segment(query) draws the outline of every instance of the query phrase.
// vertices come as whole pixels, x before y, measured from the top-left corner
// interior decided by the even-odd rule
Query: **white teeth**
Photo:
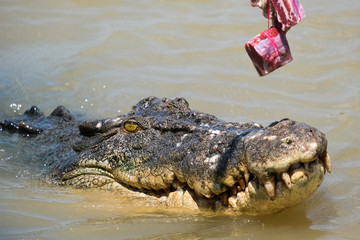
[[[328,172],[331,173],[331,167],[332,169],[331,162],[328,152],[327,154],[326,152],[326,156],[324,160],[325,167]]]
[[[281,177],[283,180],[287,188],[290,189],[292,188],[291,180],[290,176],[287,172],[283,172],[281,175]]]
[[[298,169],[294,170],[294,171],[291,176],[291,182],[294,183],[295,183],[301,179],[304,182],[308,180],[308,178],[307,173],[306,173],[304,168],[302,168]]]
[[[237,198],[237,205],[244,206],[246,203],[246,195],[244,191],[237,193],[236,200]]]
[[[245,173],[244,176],[246,184],[247,183],[249,182],[250,174],[249,173]]]
[[[269,196],[272,200],[275,198],[275,185],[274,180],[269,180],[265,182],[264,181],[264,186]]]
[[[229,205],[233,208],[236,208],[237,207],[237,203],[236,198],[232,196],[233,197],[229,197],[228,200]]]

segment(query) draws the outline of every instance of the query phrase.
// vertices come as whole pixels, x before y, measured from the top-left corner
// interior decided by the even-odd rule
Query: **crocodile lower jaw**
[[[296,205],[313,194],[323,181],[327,166],[324,162],[317,159],[311,162],[296,164],[290,167],[286,172],[278,175],[271,184],[270,190],[268,185],[251,174],[244,179],[238,181],[235,185],[224,192],[211,198],[200,196],[186,184],[175,180],[169,188],[161,190],[148,190],[144,189],[140,190],[136,188],[118,183],[109,172],[103,169],[95,168],[86,168],[68,173],[64,177],[61,185],[64,185],[81,188],[92,188],[96,187],[102,189],[117,190],[122,196],[136,197],[141,203],[142,199],[146,199],[146,204],[154,206],[166,206],[172,208],[185,208],[194,210],[207,209],[231,213],[250,214],[264,214],[278,212]]]

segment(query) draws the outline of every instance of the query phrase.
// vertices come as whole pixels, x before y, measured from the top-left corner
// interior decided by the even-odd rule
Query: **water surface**
[[[343,2],[333,0],[301,1],[308,16],[287,34],[294,61],[266,77],[259,78],[243,47],[245,42],[267,28],[267,20],[262,17],[259,9],[251,8],[247,0],[202,0],[194,1],[184,0],[116,1],[112,0],[98,1],[45,1],[1,0],[0,5],[0,119],[17,116],[35,103],[47,114],[61,103],[73,112],[92,118],[104,118],[127,112],[138,100],[151,95],[174,98],[180,96],[187,98],[191,107],[230,121],[255,121],[265,125],[275,120],[287,117],[315,126],[327,135],[329,152],[333,162],[333,172],[325,177],[325,181],[312,197],[295,208],[276,214],[258,217],[240,216],[233,217],[203,213],[182,212],[137,206],[113,193],[107,192],[65,189],[42,184],[40,173],[24,161],[27,150],[19,147],[20,137],[4,133],[0,134],[0,239],[102,239],[106,238],[133,239],[358,239],[360,222],[359,154],[360,150],[360,2],[355,0]]]

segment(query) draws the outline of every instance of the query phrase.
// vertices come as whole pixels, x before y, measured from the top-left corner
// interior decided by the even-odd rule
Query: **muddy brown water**
[[[310,124],[326,133],[329,143],[328,149],[333,163],[333,172],[326,175],[324,183],[312,197],[294,208],[277,214],[256,217],[216,215],[208,212],[196,213],[153,208],[134,204],[133,199],[124,199],[114,193],[60,188],[43,184],[37,170],[22,161],[27,152],[16,144],[22,140],[13,135],[0,134],[0,239],[360,239],[360,163],[359,159],[360,145],[360,2],[356,0],[338,1],[334,0],[302,1],[307,17],[286,35],[295,61],[263,78],[259,78],[243,47],[245,42],[267,28],[267,20],[262,17],[259,9],[251,8],[247,0],[175,1],[160,0],[138,1],[69,1],[45,1],[1,0],[0,5],[0,119],[16,116],[35,103],[47,114],[60,103],[75,112],[92,118],[104,118],[127,112],[134,103],[147,96],[186,97],[192,107],[230,121],[255,121],[265,125],[275,120],[287,117]]]

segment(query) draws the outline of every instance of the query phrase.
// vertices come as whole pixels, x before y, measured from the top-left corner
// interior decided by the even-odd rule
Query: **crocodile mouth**
[[[64,173],[60,184],[80,188],[86,188],[117,189],[125,195],[148,197],[148,201],[154,200],[154,205],[165,205],[171,207],[176,207],[196,209],[206,208],[216,210],[224,210],[228,212],[240,212],[243,214],[262,214],[278,212],[296,204],[310,196],[319,187],[323,180],[326,171],[331,172],[331,162],[328,154],[326,151],[319,156],[305,162],[298,162],[292,165],[285,171],[274,173],[272,179],[264,180],[249,171],[244,174],[244,176],[238,179],[233,186],[226,188],[224,192],[210,197],[206,197],[199,194],[194,190],[185,182],[181,182],[175,177],[172,183],[165,188],[153,189],[142,189],[124,184],[116,180],[110,169],[93,165],[86,166]]]
[[[261,177],[257,177],[251,173],[245,174],[244,178],[240,179],[240,183],[239,184],[241,189],[244,189],[252,178],[255,180],[257,184],[262,184],[264,187],[269,197],[273,200],[276,198],[276,191],[279,184],[281,185],[284,184],[290,191],[292,188],[292,184],[296,182],[299,179],[304,178],[308,178],[308,175],[314,171],[314,168],[316,171],[316,166],[320,166],[320,165],[330,173],[331,171],[331,160],[326,150],[320,155],[315,157],[309,160],[303,161],[299,161],[289,166],[289,168],[284,171],[279,172],[275,172],[271,174],[273,177],[266,179],[261,179]]]
[[[298,162],[291,165],[286,171],[275,173],[273,178],[266,180],[261,179],[255,175],[249,172],[245,177],[240,179],[230,190],[224,193],[222,197],[219,198],[224,206],[228,206],[235,211],[239,211],[243,213],[254,214],[262,213],[263,214],[278,212],[293,206],[306,199],[316,191],[323,181],[326,171],[330,173],[331,171],[331,162],[328,154],[326,151],[320,156],[305,162]]]

